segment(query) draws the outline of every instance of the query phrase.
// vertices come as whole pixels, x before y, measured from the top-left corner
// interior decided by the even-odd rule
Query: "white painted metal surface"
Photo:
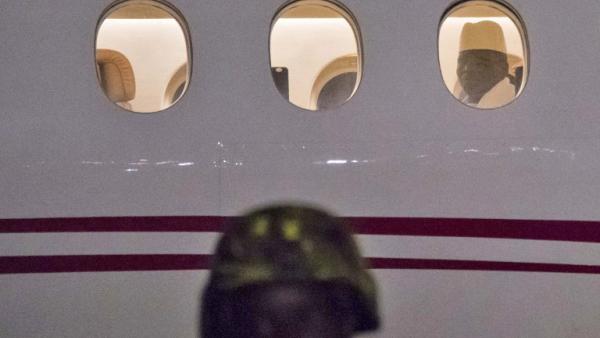
[[[0,190],[0,218],[94,217],[99,216],[235,215],[259,204],[284,200],[313,202],[344,216],[443,217],[524,219],[600,220],[600,132],[599,106],[600,5],[599,1],[515,0],[510,2],[525,20],[531,51],[531,70],[527,88],[517,101],[499,110],[479,111],[458,103],[444,87],[437,61],[437,31],[440,18],[452,2],[446,1],[344,0],[357,19],[363,35],[365,62],[361,85],[353,99],[338,109],[322,113],[306,112],[287,103],[274,87],[270,73],[268,41],[271,19],[283,1],[269,0],[171,1],[185,16],[191,30],[194,66],[187,94],[172,108],[158,114],[142,115],[125,112],[106,99],[96,80],[93,50],[97,20],[111,1],[0,1]],[[600,328],[600,281],[596,275],[455,271],[377,270],[385,327],[373,337],[594,337]],[[0,275],[0,337],[194,337],[197,331],[198,297],[207,271],[187,272],[143,272]],[[364,245],[368,253],[407,257],[406,247],[417,257],[527,260],[537,262],[598,264],[598,245],[456,239],[452,240],[368,237]],[[211,234],[187,238],[142,234],[129,242],[127,233],[115,241],[111,234],[96,235],[52,234],[0,234],[2,256],[56,253],[195,252],[195,240],[202,244],[197,253],[210,252]]]

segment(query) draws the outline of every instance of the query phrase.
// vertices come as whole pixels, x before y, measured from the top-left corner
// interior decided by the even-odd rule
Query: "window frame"
[[[516,8],[506,1],[502,0],[461,0],[452,2],[444,12],[439,21],[436,41],[437,47],[437,62],[442,84],[451,97],[461,104],[472,109],[479,110],[493,110],[505,108],[518,100],[525,92],[529,79],[529,75],[531,68],[531,53],[528,33],[524,18]],[[523,57],[524,69],[522,82],[518,92],[512,100],[500,106],[492,108],[482,108],[466,104],[457,98],[445,82],[442,68],[440,48],[440,38],[442,27],[446,20],[455,12],[459,10],[476,4],[480,4],[492,7],[506,15],[513,23],[521,35],[521,39],[523,51]]]
[[[317,5],[324,6],[334,11],[342,16],[349,24],[353,31],[357,47],[357,74],[356,83],[353,92],[345,102],[334,108],[324,109],[318,109],[318,107],[314,109],[304,108],[293,103],[288,99],[285,100],[292,106],[305,111],[314,112],[333,110],[338,109],[356,96],[361,85],[364,71],[364,54],[363,40],[360,25],[356,17],[350,9],[344,4],[337,0],[288,0],[277,9],[271,21],[268,38],[269,53],[268,70],[272,69],[271,48],[271,38],[274,26],[284,13],[291,9],[305,5]],[[321,73],[315,80],[310,96],[311,105],[316,103],[313,96],[316,85]],[[282,96],[276,88],[275,91]],[[321,88],[326,84],[326,81]]]
[[[165,0],[115,0],[104,9],[96,24],[93,47],[94,67],[95,65],[97,82],[104,96],[112,103],[120,109],[130,113],[145,115],[152,115],[170,110],[180,101],[185,97],[192,81],[193,67],[194,62],[193,57],[193,49],[191,36],[191,32],[189,25],[182,12],[172,4]],[[100,80],[99,70],[97,64],[96,52],[98,48],[97,44],[98,40],[98,34],[102,24],[112,13],[131,4],[139,4],[157,7],[162,10],[168,13],[171,17],[177,21],[183,33],[186,45],[187,59],[187,72],[186,77],[187,81],[181,96],[167,107],[163,109],[151,112],[143,112],[130,110],[112,101],[106,94]],[[164,101],[165,94],[164,92],[161,101]]]

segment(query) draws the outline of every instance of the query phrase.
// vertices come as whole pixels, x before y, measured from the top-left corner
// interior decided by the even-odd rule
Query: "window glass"
[[[191,64],[188,31],[181,16],[173,9],[161,1],[133,0],[119,3],[108,10],[104,15],[98,27],[96,41],[96,56],[97,74],[103,91],[112,102],[130,111],[144,113],[157,112],[168,108],[183,96],[188,84]]]
[[[275,84],[280,93],[294,105],[309,110],[317,110],[334,108],[348,101],[354,94],[359,85],[362,65],[361,45],[356,22],[348,12],[339,5],[329,1],[302,0],[296,1],[282,9],[275,18],[272,27],[270,39],[270,53],[272,72]]]
[[[466,1],[449,10],[442,21],[439,33],[439,58],[443,79],[449,91],[460,101],[470,106],[483,109],[491,109],[501,107],[515,100],[522,92],[527,79],[528,69],[528,50],[524,26],[516,14],[506,6],[493,1]]]

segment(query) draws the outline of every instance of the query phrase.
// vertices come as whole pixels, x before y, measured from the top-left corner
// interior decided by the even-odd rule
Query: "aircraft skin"
[[[251,208],[273,202],[296,201],[319,205],[355,224],[364,256],[371,258],[380,293],[383,327],[374,337],[595,337],[600,329],[600,181],[600,76],[599,1],[511,0],[510,5],[521,15],[527,30],[530,52],[530,72],[524,93],[508,107],[485,111],[466,107],[451,96],[442,80],[438,63],[437,36],[440,19],[453,1],[344,0],[360,25],[364,54],[363,78],[355,97],[339,108],[323,112],[306,111],[287,103],[274,87],[269,64],[269,33],[271,21],[283,0],[216,1],[172,0],[189,24],[194,63],[187,92],[178,103],[163,112],[144,115],[124,111],[106,98],[96,79],[94,45],[97,22],[111,0],[0,1],[0,232],[0,337],[197,337],[199,296],[208,273],[210,255],[223,222]]]

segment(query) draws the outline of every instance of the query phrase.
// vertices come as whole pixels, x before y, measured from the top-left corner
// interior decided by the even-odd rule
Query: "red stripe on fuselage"
[[[83,256],[32,256],[0,257],[0,274],[54,273],[97,272],[150,271],[163,271],[204,270],[210,269],[213,256],[207,255],[85,255]],[[455,260],[379,258],[369,258],[369,265],[374,269],[403,270],[444,270],[487,271],[532,272],[557,273],[594,274],[600,274],[600,266],[538,263]]]
[[[600,222],[594,221],[529,220],[495,219],[421,218],[375,217],[346,217],[340,219],[350,226],[357,234],[378,235],[491,238],[591,242],[600,243]],[[100,217],[78,218],[16,219],[0,219],[0,233],[82,232],[221,232],[226,224],[236,217],[206,216],[167,216],[165,217]]]

